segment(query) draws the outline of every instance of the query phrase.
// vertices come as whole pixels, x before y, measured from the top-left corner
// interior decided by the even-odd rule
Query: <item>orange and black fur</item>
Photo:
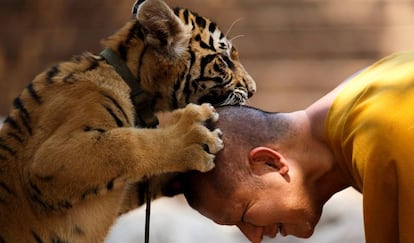
[[[116,33],[103,41],[104,47],[112,49],[127,66],[150,100],[149,104],[155,112],[175,110],[168,125],[158,129],[135,128],[135,109],[130,97],[130,88],[115,70],[102,56],[87,53],[56,65],[36,77],[15,100],[0,132],[0,242],[102,242],[115,220],[120,214],[143,204],[144,198],[139,184],[143,179],[171,172],[182,172],[190,170],[207,171],[214,167],[213,157],[223,146],[220,136],[220,130],[205,126],[210,122],[214,123],[219,117],[211,105],[244,103],[255,91],[255,83],[239,62],[237,51],[212,21],[184,9],[170,9],[162,0],[148,0],[135,5],[134,18]],[[162,179],[154,179],[151,189],[157,197],[163,188]]]

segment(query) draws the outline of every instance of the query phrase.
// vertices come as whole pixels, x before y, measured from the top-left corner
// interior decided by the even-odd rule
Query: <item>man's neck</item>
[[[334,101],[338,94],[341,90],[343,85],[341,84],[334,89],[330,92],[315,102],[305,109],[305,111],[309,120],[311,132],[315,139],[319,140],[324,143],[328,142],[327,141],[327,137],[325,123],[328,113]]]
[[[305,112],[309,120],[310,133],[315,141],[320,143],[321,149],[321,154],[320,158],[325,161],[324,163],[328,169],[316,179],[315,184],[317,186],[320,200],[324,201],[329,199],[335,193],[349,186],[347,179],[337,164],[333,154],[332,154],[326,130],[326,120],[329,111],[333,103],[343,86],[343,83],[315,102],[306,109]]]
[[[332,195],[346,187],[346,184],[343,175],[335,161],[334,156],[329,146],[325,141],[320,139],[321,135],[317,135],[318,133],[315,129],[315,123],[323,121],[323,111],[322,107],[319,111],[315,110],[310,113],[305,110],[303,110],[285,114],[289,120],[293,134],[283,145],[285,150],[285,154],[288,154],[293,167],[302,175],[303,183],[308,189],[314,199],[322,204],[326,202]],[[309,114],[316,116],[317,117],[309,117]]]

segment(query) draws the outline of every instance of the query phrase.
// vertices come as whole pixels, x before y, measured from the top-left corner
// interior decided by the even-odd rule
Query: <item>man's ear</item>
[[[134,16],[142,26],[145,32],[145,40],[148,45],[164,54],[166,54],[170,57],[178,57],[187,50],[190,37],[190,32],[181,21],[174,13],[172,9],[165,3],[161,0],[147,0],[145,1],[137,1],[134,7],[133,12]]]
[[[283,176],[287,175],[289,168],[283,155],[277,151],[266,147],[256,147],[250,151],[249,156],[249,160],[253,173],[258,175],[262,175],[269,172],[274,172],[276,171]]]

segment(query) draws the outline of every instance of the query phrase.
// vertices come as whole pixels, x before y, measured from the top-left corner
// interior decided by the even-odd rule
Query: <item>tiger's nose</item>
[[[248,91],[248,98],[251,98],[256,91],[257,90],[251,90],[253,91]]]
[[[256,87],[254,82],[253,85],[250,85],[246,88],[248,88],[248,93],[247,91],[248,95],[248,98],[252,97],[256,91]]]
[[[252,77],[248,76],[248,79],[244,80],[246,81],[246,85],[247,87],[246,86],[248,93],[247,91],[248,95],[248,98],[252,97],[256,91],[256,83]]]

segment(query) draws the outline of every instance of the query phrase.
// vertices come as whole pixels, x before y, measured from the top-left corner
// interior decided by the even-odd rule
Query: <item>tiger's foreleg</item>
[[[214,155],[223,147],[220,130],[216,129],[212,131],[205,126],[206,123],[217,121],[218,115],[211,106],[206,104],[201,106],[191,104],[184,108],[174,112],[170,124],[164,128],[154,129],[117,128],[106,131],[99,131],[93,130],[60,135],[56,135],[45,142],[37,152],[32,164],[27,170],[27,184],[31,199],[38,207],[48,210],[59,210],[71,208],[91,197],[98,197],[115,190],[125,190],[131,184],[138,182],[143,178],[170,172],[181,172],[192,170],[207,171],[214,167]],[[123,198],[119,198],[120,203]]]

